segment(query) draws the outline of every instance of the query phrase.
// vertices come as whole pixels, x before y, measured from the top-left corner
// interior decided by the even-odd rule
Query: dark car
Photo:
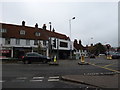
[[[90,58],[95,58],[95,56],[96,55],[92,54],[91,53]]]
[[[112,59],[120,59],[120,53],[117,52],[112,54],[111,53]]]
[[[23,57],[22,55],[22,60],[24,63],[25,64],[29,64],[33,62],[41,62],[46,63],[51,61],[52,60],[48,57],[38,53],[34,52],[28,52],[30,53],[26,53]]]

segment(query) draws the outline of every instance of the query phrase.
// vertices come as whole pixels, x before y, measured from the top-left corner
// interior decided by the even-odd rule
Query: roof
[[[42,40],[48,40],[50,36],[51,37],[56,37],[56,38],[68,40],[70,38],[65,35],[60,33],[54,32],[48,30],[44,30],[41,28],[30,27],[28,26],[16,25],[10,24],[0,23],[2,26],[2,28],[7,29],[7,33],[3,33],[2,36],[4,38],[17,38],[24,39],[28,39],[37,40],[35,39]],[[25,35],[20,35],[20,30],[25,30]],[[40,33],[40,36],[35,36],[35,33],[38,32]]]

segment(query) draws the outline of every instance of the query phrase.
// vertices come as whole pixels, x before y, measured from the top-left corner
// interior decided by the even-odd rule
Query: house
[[[69,57],[70,55],[70,38],[63,34],[55,32],[55,30],[51,31],[46,29],[46,25],[44,24],[42,28],[39,28],[37,23],[36,22],[35,27],[26,26],[25,21],[22,21],[22,25],[17,25],[2,23],[0,23],[0,30],[1,34],[0,39],[0,46],[2,47],[0,51],[0,52],[2,55],[2,56],[18,58],[20,57],[27,52],[33,52],[31,51],[38,52],[39,49],[37,48],[40,48],[41,53],[47,56],[51,56],[56,55],[61,59],[65,59]]]
[[[88,53],[87,51],[87,47],[84,47],[81,42],[81,40],[79,40],[79,44],[76,38],[74,41],[73,47],[74,45],[74,50],[75,58],[78,59],[82,56],[80,55],[84,55],[86,58]]]

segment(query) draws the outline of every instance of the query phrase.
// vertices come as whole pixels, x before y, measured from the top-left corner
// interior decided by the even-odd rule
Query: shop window
[[[20,39],[16,39],[16,45],[20,45]]]
[[[43,41],[43,45],[46,46],[46,41]]]
[[[10,44],[10,38],[6,38],[5,40],[5,44],[8,45]]]
[[[38,45],[38,40],[34,40],[34,45]]]
[[[30,45],[30,40],[26,40],[26,45]]]

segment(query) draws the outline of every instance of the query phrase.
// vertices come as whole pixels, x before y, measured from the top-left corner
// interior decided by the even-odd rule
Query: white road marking
[[[0,83],[6,82],[4,80],[0,80]]]
[[[15,79],[21,79],[19,80],[23,79],[27,79],[27,77],[18,77]]]
[[[30,82],[42,82],[44,80],[30,80]]]
[[[48,77],[51,79],[58,79],[59,77],[60,76],[56,76],[52,77]]]
[[[55,81],[59,81],[59,79],[48,79],[49,82]]]
[[[24,82],[26,80],[13,80],[10,82]]]
[[[44,77],[33,77],[33,79],[44,79]]]

